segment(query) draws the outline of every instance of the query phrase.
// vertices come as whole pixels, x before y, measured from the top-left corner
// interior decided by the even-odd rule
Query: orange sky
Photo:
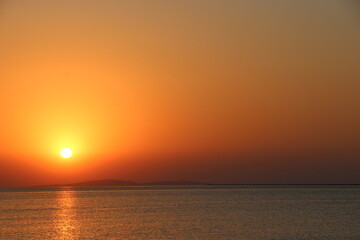
[[[226,183],[360,183],[360,106],[360,6],[354,1],[189,1],[177,1],[53,0],[0,0],[0,186],[12,186],[69,182],[93,179],[112,178],[140,181],[171,180],[190,180]],[[58,153],[65,147],[73,148],[73,158],[63,160]]]

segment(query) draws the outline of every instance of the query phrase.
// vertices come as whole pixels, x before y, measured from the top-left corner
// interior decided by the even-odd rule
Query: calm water
[[[360,186],[198,186],[194,187],[118,187],[96,188],[57,188],[35,189],[0,189],[0,239],[254,239],[258,240],[285,239],[315,240],[320,239],[338,240],[345,239],[360,240]]]

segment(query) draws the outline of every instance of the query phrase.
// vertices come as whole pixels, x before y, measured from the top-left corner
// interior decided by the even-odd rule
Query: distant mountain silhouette
[[[139,183],[131,181],[118,180],[114,179],[107,179],[103,180],[97,180],[81,182],[77,183],[67,184],[62,184],[42,185],[38,185],[33,187],[59,187],[66,186],[83,187],[87,187],[106,186],[162,186],[187,185],[210,185],[209,183],[205,183],[190,181],[161,181],[151,182]]]
[[[111,179],[108,179],[104,180],[96,180],[83,182],[71,184],[68,185],[72,186],[133,186],[137,185],[137,183],[129,181],[119,180]]]
[[[160,186],[158,185],[209,185],[209,183],[205,183],[190,181],[158,181],[157,182],[143,183],[140,185]]]

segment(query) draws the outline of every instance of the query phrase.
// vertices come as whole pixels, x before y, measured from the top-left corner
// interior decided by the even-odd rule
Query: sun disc
[[[69,148],[63,148],[60,153],[60,155],[64,158],[70,158],[72,155],[72,150]]]

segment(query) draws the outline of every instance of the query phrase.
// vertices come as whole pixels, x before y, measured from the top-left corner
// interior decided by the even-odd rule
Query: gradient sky
[[[39,184],[64,183],[95,179],[112,178],[137,181],[190,180],[219,183],[360,183],[360,4],[351,0],[340,1],[328,0],[310,1],[266,0],[178,1],[56,0],[0,0],[0,186],[17,186]],[[74,150],[74,156],[67,160],[61,158],[58,151],[68,146]]]

